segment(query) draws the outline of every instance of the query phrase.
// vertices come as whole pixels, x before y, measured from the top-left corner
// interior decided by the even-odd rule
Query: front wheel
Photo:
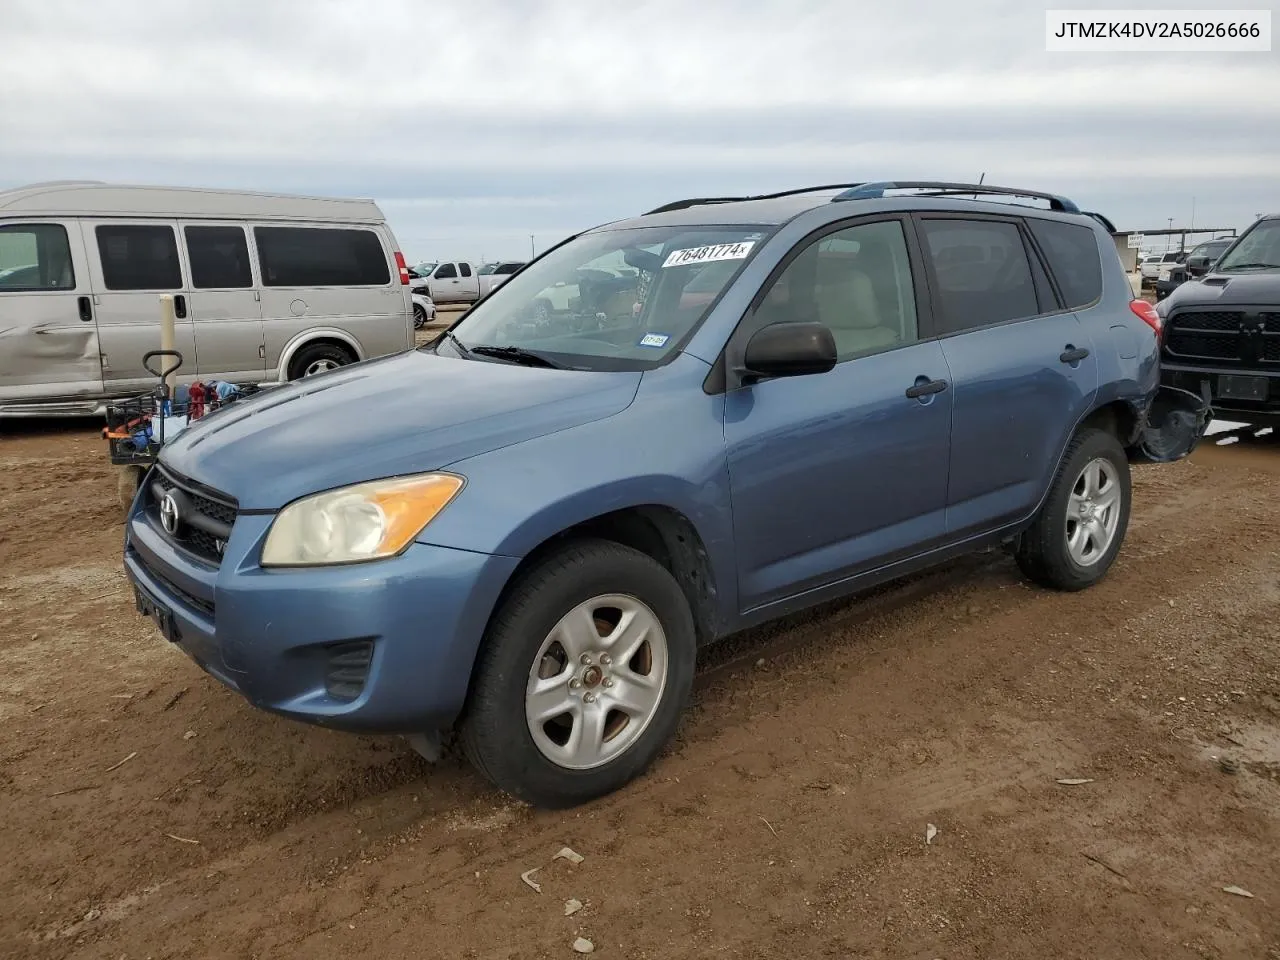
[[[1100,581],[1114,563],[1127,529],[1131,506],[1131,481],[1128,459],[1118,440],[1105,430],[1087,429],[1080,432],[1069,446],[1042,509],[1031,527],[1022,535],[1015,555],[1024,574],[1041,585],[1060,590],[1080,590]]]
[[[415,329],[421,329],[428,321],[426,310],[420,305],[415,303],[413,306],[413,320]]]
[[[693,618],[683,591],[667,570],[644,553],[608,541],[582,541],[545,558],[519,580],[493,619],[477,664],[475,682],[461,726],[461,742],[473,764],[501,789],[538,807],[559,808],[577,805],[620,788],[645,770],[674,733],[692,685],[696,648]]]

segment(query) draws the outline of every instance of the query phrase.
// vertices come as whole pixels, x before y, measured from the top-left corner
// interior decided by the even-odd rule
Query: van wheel
[[[537,807],[559,808],[574,806],[618,789],[643,772],[674,733],[692,685],[696,650],[693,616],[680,586],[665,568],[639,551],[606,540],[576,542],[542,560],[518,581],[492,619],[476,667],[474,683],[461,724],[461,743],[471,762],[499,788]]]
[[[1073,591],[1092,586],[1105,576],[1118,554],[1126,532],[1131,508],[1131,486],[1129,462],[1118,440],[1105,430],[1085,429],[1076,436],[1068,448],[1043,507],[1031,527],[1021,535],[1015,556],[1024,574],[1037,583],[1055,589]]]
[[[289,380],[295,380],[329,371],[354,362],[354,358],[348,350],[335,344],[327,343],[317,343],[303,346],[291,360],[289,371]]]

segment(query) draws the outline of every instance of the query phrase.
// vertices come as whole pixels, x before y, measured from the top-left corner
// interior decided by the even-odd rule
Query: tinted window
[[[18,224],[0,227],[0,291],[72,290],[76,286],[66,230],[59,224]]]
[[[377,235],[370,230],[352,229],[276,227],[255,227],[254,231],[264,286],[337,286],[384,285],[390,282],[390,272],[386,256]]]
[[[996,221],[968,221],[956,219],[927,219],[921,222],[927,255],[932,259],[937,278],[940,332],[951,333],[1036,315],[1038,311],[1034,282],[1020,232],[1015,224]]]
[[[495,272],[498,274],[512,274],[518,270],[523,264],[518,262],[511,262],[509,263],[503,263],[498,266]]]
[[[243,228],[219,226],[189,226],[184,229],[194,288],[207,289],[243,288],[252,286],[252,281],[246,237]]]
[[[917,340],[917,318],[909,259],[901,224],[893,221],[853,226],[813,241],[796,256],[772,285],[755,313],[758,326],[774,322],[821,322],[832,330],[840,360],[882,351]]]
[[[99,225],[95,229],[106,289],[119,291],[138,290],[167,290],[182,289],[182,279],[175,236],[171,227],[139,225]]]
[[[438,267],[435,273],[435,279],[452,279],[457,277],[457,273],[452,263],[446,263]]]
[[[1094,232],[1090,228],[1074,224],[1030,218],[1029,226],[1042,249],[1069,309],[1081,307],[1099,299],[1102,292],[1102,268]]]
[[[472,277],[472,272],[470,266],[466,263],[459,263],[459,269],[462,277]]]

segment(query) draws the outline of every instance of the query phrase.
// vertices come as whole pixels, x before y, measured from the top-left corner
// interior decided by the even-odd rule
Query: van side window
[[[66,228],[58,224],[13,224],[0,227],[0,292],[70,290],[76,288]]]
[[[434,275],[436,279],[454,279],[457,275],[454,265],[451,263],[446,263],[439,266]]]
[[[310,287],[386,285],[390,282],[390,270],[387,258],[377,234],[370,230],[352,229],[257,226],[254,230],[263,285],[279,287],[304,286]]]
[[[175,236],[172,228],[167,226],[145,225],[99,225],[95,229],[105,285],[108,290],[122,291],[141,290],[180,290],[183,284]]]
[[[938,283],[939,331],[944,335],[978,328],[1011,320],[1036,316],[1039,312],[1036,290],[1021,233],[1016,224],[1002,221],[949,219],[924,219],[921,223],[926,255],[932,260]]]
[[[1102,268],[1094,232],[1088,227],[1062,222],[1028,218],[1029,227],[1048,260],[1050,268],[1065,299],[1067,309],[1075,309],[1092,303],[1100,298],[1102,293]]]
[[[246,237],[243,228],[226,226],[186,226],[184,230],[194,289],[220,289],[245,288],[253,286]]]
[[[464,262],[459,264],[459,269],[462,277],[466,278],[472,276],[470,265]]]

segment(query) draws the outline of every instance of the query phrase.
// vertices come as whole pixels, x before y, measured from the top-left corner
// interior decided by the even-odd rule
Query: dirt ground
[[[572,812],[538,813],[498,795],[457,759],[431,767],[395,739],[365,739],[306,727],[256,711],[205,675],[134,613],[120,567],[122,516],[93,422],[0,428],[0,956],[43,958],[570,958],[576,936],[591,939],[599,957],[640,958],[1280,958],[1280,446],[1274,435],[1203,446],[1188,463],[1135,470],[1136,500],[1128,541],[1110,578],[1089,592],[1065,596],[1028,587],[1004,554],[985,555],[733,641],[705,656],[692,707],[676,742],[648,775],[617,795]],[[585,858],[579,865],[553,856],[566,844]],[[520,881],[532,867],[540,893]]]

